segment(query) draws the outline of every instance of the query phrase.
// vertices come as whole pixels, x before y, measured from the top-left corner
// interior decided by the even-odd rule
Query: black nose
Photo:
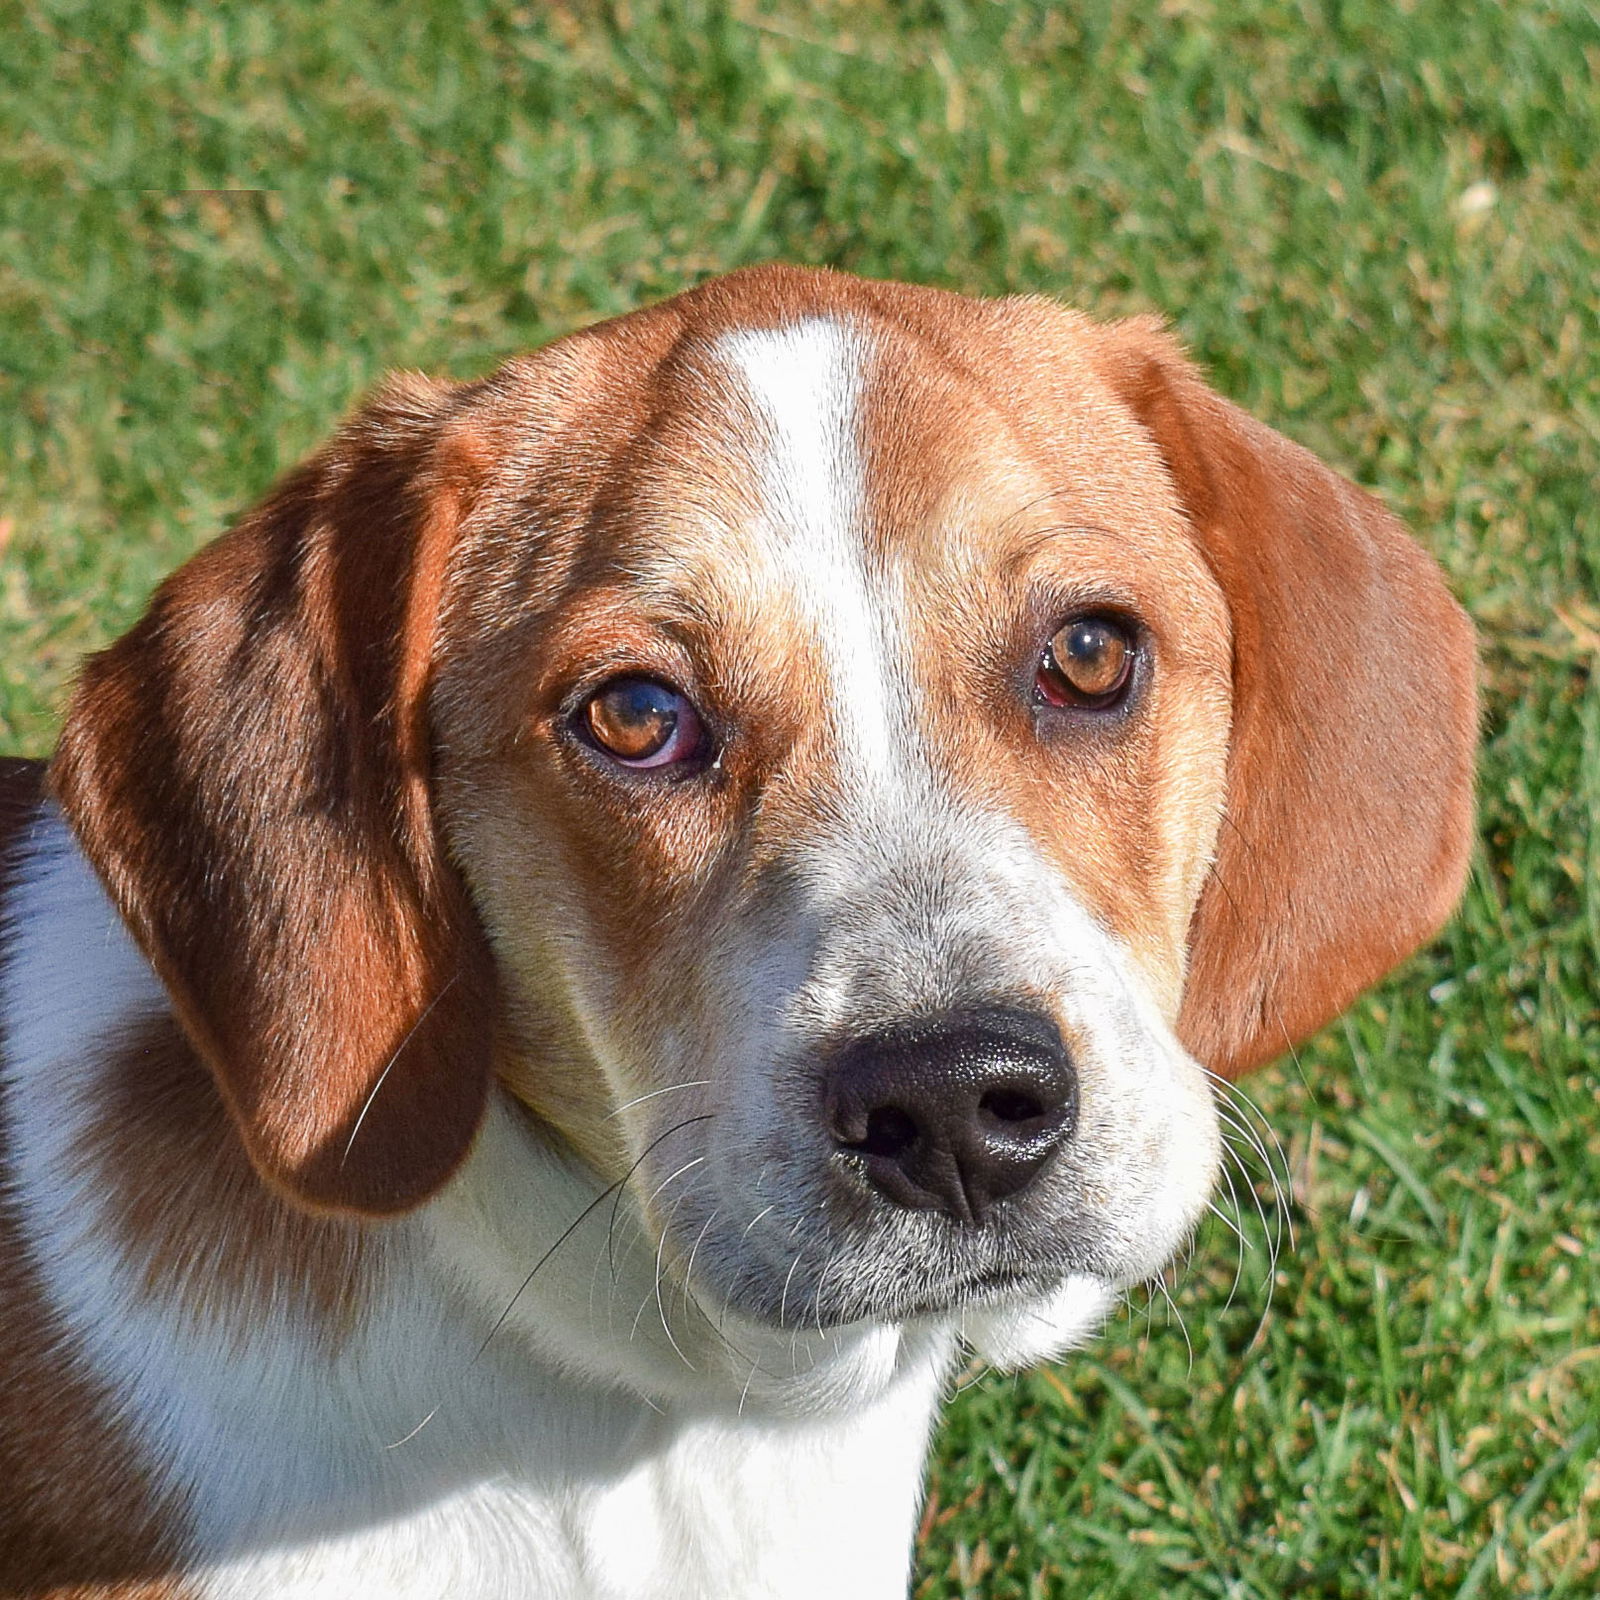
[[[1021,1009],[995,1008],[946,1014],[852,1041],[835,1056],[825,1084],[825,1113],[828,1129],[840,1148],[858,1153],[873,1184],[890,1199],[909,1208],[940,1209],[965,1222],[978,1223],[994,1203],[1023,1189],[1072,1132],[1077,1110],[1076,1076],[1055,1022]]]

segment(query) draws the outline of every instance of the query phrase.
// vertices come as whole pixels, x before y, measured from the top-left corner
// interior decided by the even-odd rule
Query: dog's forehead
[[[1156,448],[1097,375],[1075,314],[1027,302],[981,302],[920,290],[888,316],[871,292],[898,288],[807,274],[781,307],[758,295],[748,307],[722,296],[667,319],[659,307],[579,337],[591,380],[566,391],[579,396],[561,431],[588,439],[590,476],[602,482],[604,549],[650,588],[690,590],[698,598],[754,584],[788,590],[849,555],[898,567],[937,598],[951,577],[1013,568],[1054,531],[1093,528],[1125,531],[1133,541],[1187,544],[1185,524]]]
[[[1121,603],[1159,625],[1162,609],[1198,598],[1206,614],[1176,632],[1225,641],[1227,624],[1157,448],[1094,367],[1096,329],[1084,317],[1038,301],[987,302],[821,274],[763,273],[728,280],[562,340],[493,383],[499,489],[487,498],[457,576],[455,619],[482,669],[557,699],[593,671],[649,668],[682,682],[674,661],[697,660],[689,679],[722,687],[726,703],[777,728],[834,727],[870,767],[889,749],[891,708],[911,706],[932,679],[965,702],[970,662],[1025,656],[1027,629],[1080,603]],[[466,716],[488,702],[473,690]]]

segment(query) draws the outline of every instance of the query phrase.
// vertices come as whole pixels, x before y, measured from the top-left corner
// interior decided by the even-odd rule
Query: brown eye
[[[705,741],[703,725],[694,707],[685,695],[665,683],[643,677],[624,677],[605,685],[582,706],[577,716],[588,741],[626,767],[657,768],[690,761],[700,754]]]
[[[1047,705],[1105,709],[1119,701],[1131,678],[1137,653],[1129,626],[1115,618],[1090,615],[1070,620],[1051,638],[1041,657],[1036,678],[1037,693]]]

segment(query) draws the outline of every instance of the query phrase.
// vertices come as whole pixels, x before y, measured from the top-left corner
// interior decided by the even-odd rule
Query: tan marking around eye
[[[947,344],[944,329],[895,356],[892,381],[867,398],[875,527],[900,541],[924,718],[934,766],[976,806],[1017,817],[1076,896],[1135,953],[1171,1010],[1180,992],[1188,921],[1209,860],[1220,811],[1228,726],[1230,631],[1220,592],[1195,550],[1159,459],[1091,372],[986,338]],[[1151,660],[1137,711],[1119,730],[1106,726],[1046,741],[1026,707],[1049,624],[1029,640],[1028,597],[1055,615],[1112,601],[1149,625]]]

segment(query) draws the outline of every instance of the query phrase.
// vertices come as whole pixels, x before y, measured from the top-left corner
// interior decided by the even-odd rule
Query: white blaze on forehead
[[[765,454],[759,464],[764,517],[750,533],[816,632],[828,668],[827,692],[833,724],[847,746],[856,777],[887,775],[904,734],[905,708],[897,705],[905,682],[891,640],[899,587],[886,572],[869,570],[864,542],[865,470],[859,439],[859,401],[873,353],[870,337],[861,329],[832,319],[812,318],[782,327],[737,331],[718,340],[717,351],[742,380],[766,427]]]

